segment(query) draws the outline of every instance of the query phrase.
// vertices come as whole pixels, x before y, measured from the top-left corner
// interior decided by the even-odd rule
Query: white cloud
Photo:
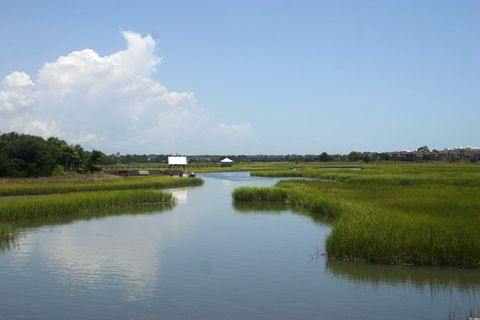
[[[34,86],[34,84],[26,73],[16,71],[5,77],[2,83],[4,87],[8,89],[15,88],[22,88],[27,87]]]
[[[216,124],[210,117],[208,112],[197,103],[193,92],[183,92],[171,91],[151,77],[161,60],[155,53],[156,41],[149,35],[143,37],[135,32],[125,31],[121,33],[127,42],[127,49],[105,56],[100,56],[92,49],[74,51],[65,56],[61,56],[54,62],[45,63],[39,70],[35,84],[26,73],[16,71],[4,77],[0,91],[0,131],[17,131],[45,136],[56,135],[70,142],[82,143],[88,148],[95,148],[110,152],[155,152],[159,153],[176,152],[212,152],[212,142],[227,134],[234,140],[240,141],[243,137],[252,135],[252,127],[248,124]]]
[[[24,111],[30,108],[35,102],[33,91],[34,84],[28,75],[22,72],[15,71],[4,78],[2,82],[2,86],[0,89],[0,114],[13,113],[16,111]]]
[[[250,124],[249,123],[241,124],[234,124],[230,125],[222,123],[219,123],[214,129],[214,131],[218,132],[225,135],[237,135],[235,136],[241,135],[248,136],[252,135],[252,128]]]

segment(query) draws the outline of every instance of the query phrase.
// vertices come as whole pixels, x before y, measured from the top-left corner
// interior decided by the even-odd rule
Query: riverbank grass
[[[151,176],[149,177],[122,177],[118,179],[95,181],[70,181],[40,182],[20,183],[13,180],[7,181],[0,183],[0,196],[9,196],[34,195],[64,193],[94,191],[144,189],[153,189],[170,188],[203,185],[203,180],[199,178],[182,178],[166,176]]]
[[[360,260],[393,264],[448,265],[470,267],[480,267],[480,236],[478,232],[478,226],[480,222],[480,167],[460,164],[436,165],[414,165],[410,166],[373,165],[358,172],[337,170],[329,172],[312,169],[300,172],[300,176],[335,180],[337,182],[328,182],[316,180],[301,180],[281,181],[271,188],[238,188],[233,193],[234,201],[277,201],[286,203],[295,208],[305,209],[313,213],[337,218],[325,245],[330,258]],[[271,177],[275,172],[267,172]]]
[[[30,219],[46,218],[56,216],[74,214],[91,211],[101,211],[123,207],[135,207],[147,204],[172,203],[174,200],[173,196],[169,193],[147,190],[122,190],[118,191],[82,192],[36,197],[18,197],[18,198],[0,201],[0,222],[17,222]]]
[[[160,189],[203,185],[203,180],[199,178],[180,178],[165,176],[137,177],[106,177],[86,176],[73,179],[69,177],[65,179],[50,179],[46,178],[34,179],[3,179],[0,183],[0,195],[6,198],[0,198],[0,241],[8,241],[12,239],[22,224],[35,219],[39,220],[58,217],[70,217],[94,215],[99,212],[108,213],[120,208],[135,208],[146,205],[173,204],[175,199],[170,193],[161,192],[153,189]]]

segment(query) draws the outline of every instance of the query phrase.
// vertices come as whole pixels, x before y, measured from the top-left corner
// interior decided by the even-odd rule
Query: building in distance
[[[228,158],[224,158],[224,159],[220,161],[221,165],[221,166],[228,167],[232,166],[234,161]]]

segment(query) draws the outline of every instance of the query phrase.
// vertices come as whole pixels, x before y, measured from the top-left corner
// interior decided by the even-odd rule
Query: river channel
[[[451,314],[458,316],[480,311],[480,271],[470,269],[394,266],[336,261],[326,259],[324,245],[331,228],[331,222],[279,206],[233,206],[231,194],[233,189],[243,185],[270,186],[280,179],[251,177],[245,172],[201,174],[206,183],[200,187],[171,190],[178,200],[173,208],[141,213],[135,212],[24,229],[15,245],[0,251],[0,319],[282,319],[448,319]]]

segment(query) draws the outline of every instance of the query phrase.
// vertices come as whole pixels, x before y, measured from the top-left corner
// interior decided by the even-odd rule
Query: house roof
[[[168,164],[171,165],[187,165],[187,157],[181,156],[169,156],[168,159]]]
[[[228,158],[226,158],[220,161],[222,163],[233,163],[234,161]]]

